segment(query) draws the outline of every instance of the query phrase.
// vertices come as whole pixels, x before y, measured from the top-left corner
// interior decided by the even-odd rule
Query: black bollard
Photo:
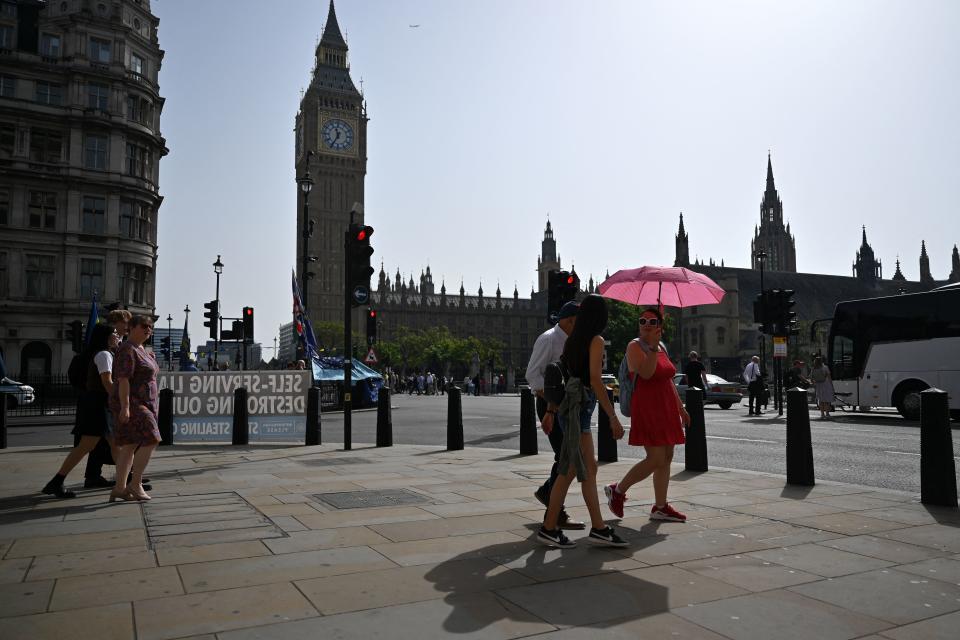
[[[958,502],[955,463],[953,455],[953,445],[950,424],[948,394],[942,390],[931,388],[920,393],[921,401],[921,503],[932,505],[957,508]]]
[[[464,450],[464,441],[461,398],[461,391],[458,387],[451,385],[448,389],[448,407],[447,430],[447,451]]]
[[[376,447],[387,447],[392,446],[393,442],[392,435],[392,416],[390,395],[390,387],[383,386],[379,389],[378,396],[377,410]]]
[[[611,428],[609,418],[605,412],[601,410],[598,413],[597,457],[599,462],[618,462],[618,456],[617,443]],[[613,403],[613,391],[608,389],[607,393],[611,403]]]
[[[249,431],[248,408],[247,403],[248,393],[246,388],[240,387],[235,390],[234,397],[232,433],[232,445],[249,445]]]
[[[0,449],[4,449],[8,447],[7,434],[7,414],[8,394],[4,393],[0,393]]]
[[[173,389],[162,389],[159,394],[159,403],[158,426],[161,436],[160,446],[168,446],[173,444],[173,415],[174,393]]]
[[[523,387],[520,391],[521,404],[520,409],[520,455],[538,455],[538,450],[535,403],[534,395],[529,387]]]
[[[315,446],[321,444],[321,423],[320,400],[320,388],[314,386],[308,389],[307,402],[307,407],[305,431],[305,446]]]
[[[707,445],[705,429],[704,401],[704,391],[695,387],[688,387],[685,394],[685,407],[690,417],[690,423],[686,428],[684,452],[685,458],[685,470],[693,472],[708,472],[708,462]]]
[[[804,486],[815,486],[814,466],[810,425],[806,391],[800,387],[787,390],[786,453],[787,483]]]

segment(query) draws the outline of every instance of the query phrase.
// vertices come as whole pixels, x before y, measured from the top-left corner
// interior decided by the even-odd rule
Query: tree
[[[630,341],[638,336],[638,321],[642,312],[646,308],[614,300],[608,300],[608,322],[603,334],[604,338],[611,342],[607,355],[609,371],[618,371],[621,361],[625,354],[627,345]],[[662,340],[665,344],[670,344],[675,330],[675,322],[673,316],[665,310],[665,321]]]

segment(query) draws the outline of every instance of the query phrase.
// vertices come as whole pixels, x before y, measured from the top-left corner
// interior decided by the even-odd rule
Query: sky
[[[856,0],[655,2],[626,0],[337,0],[335,12],[348,43],[351,75],[367,99],[369,118],[365,216],[373,228],[374,265],[416,280],[428,264],[439,289],[476,291],[530,294],[547,218],[553,226],[564,269],[573,263],[583,282],[626,267],[673,264],[679,213],[690,236],[690,258],[746,268],[764,187],[768,150],[787,220],[795,236],[798,272],[850,275],[863,227],[888,279],[899,256],[905,277],[918,280],[920,244],[925,240],[934,278],[947,279],[953,247],[960,239],[960,2]],[[221,314],[238,317],[243,306],[256,307],[256,340],[271,348],[279,326],[291,319],[290,273],[296,262],[296,197],[293,126],[328,10],[328,0],[152,0],[164,56],[160,75],[161,129],[170,152],[161,162],[156,313],[182,325],[184,305],[190,304],[193,343],[204,337],[202,304],[214,297],[213,262],[222,255]]]

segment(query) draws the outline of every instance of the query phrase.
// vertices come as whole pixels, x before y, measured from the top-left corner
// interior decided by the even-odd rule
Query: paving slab
[[[766,591],[821,580],[820,576],[751,556],[738,554],[703,560],[679,563],[674,566],[751,591]]]
[[[636,640],[640,638],[668,638],[672,640],[725,640],[725,638],[700,626],[687,621],[672,613],[660,613],[639,618],[632,616],[623,620],[607,621],[590,626],[569,628],[536,636],[537,640],[596,640],[599,635],[606,640]]]
[[[488,557],[494,554],[499,554],[505,549],[526,549],[531,544],[529,540],[508,532],[494,532],[443,538],[374,545],[372,549],[401,566],[410,566],[420,564],[432,564],[456,558],[477,557]]]
[[[151,568],[157,565],[155,554],[151,551],[142,547],[128,547],[122,548],[94,550],[55,555],[38,556],[33,561],[26,579],[31,580],[53,579],[136,569]]]
[[[270,554],[270,550],[259,540],[248,540],[250,541],[227,542],[217,544],[201,545],[184,547],[164,546],[157,548],[156,553],[158,564],[162,566],[187,564],[220,560],[261,556]]]
[[[263,544],[274,554],[278,554],[336,548],[341,547],[366,546],[390,542],[391,541],[368,527],[346,527],[331,529],[298,531],[292,533],[287,537],[263,540]]]
[[[57,555],[69,552],[75,552],[102,549],[111,549],[129,547],[137,547],[146,548],[146,536],[143,528],[138,528],[119,531],[38,537],[22,539],[18,539],[4,557],[9,558],[49,555]]]
[[[883,637],[898,640],[955,640],[960,628],[960,612],[955,612],[882,632]]]
[[[944,553],[928,547],[923,547],[892,540],[887,540],[874,536],[863,535],[833,539],[817,543],[830,548],[851,552],[900,564],[917,562],[926,559],[942,556]]]
[[[91,640],[91,630],[95,630],[96,640],[134,640],[133,618],[130,603],[105,606],[7,618],[0,618],[0,638],[7,640],[34,640],[52,638],[59,640]]]
[[[25,577],[33,559],[28,557],[0,561],[0,584],[4,584],[21,582]]]
[[[926,546],[944,552],[955,553],[960,552],[960,527],[952,525],[930,524],[931,525],[918,526],[876,533],[877,536],[887,539],[896,540],[922,546]]]
[[[531,521],[511,513],[498,513],[473,516],[453,517],[435,520],[370,525],[369,528],[393,542],[400,542],[489,532],[506,531],[522,527]]]
[[[892,562],[887,561],[829,548],[818,544],[805,544],[754,552],[749,554],[753,557],[772,562],[824,577],[835,577],[891,566]]]
[[[101,574],[63,578],[57,580],[49,608],[52,611],[56,610],[71,609],[183,594],[183,589],[177,569],[173,567],[159,567]]]
[[[6,584],[0,585],[0,618],[39,613],[46,611],[54,585],[53,580]]]

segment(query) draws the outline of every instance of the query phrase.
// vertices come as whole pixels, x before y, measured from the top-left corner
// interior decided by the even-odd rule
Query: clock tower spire
[[[351,79],[347,45],[338,21],[333,0],[331,0],[323,34],[316,48],[314,65],[308,89],[304,92],[295,121],[295,175],[300,176],[309,170],[314,183],[308,202],[308,217],[314,221],[312,236],[305,240],[303,231],[310,223],[305,219],[303,197],[297,197],[297,255],[302,255],[304,240],[308,243],[307,251],[318,258],[311,268],[313,277],[305,305],[312,321],[342,322],[344,305],[344,234],[350,222],[351,211],[355,211],[354,222],[363,223],[364,182],[366,171],[367,114],[365,101]],[[309,165],[306,159],[311,151],[313,155]]]

